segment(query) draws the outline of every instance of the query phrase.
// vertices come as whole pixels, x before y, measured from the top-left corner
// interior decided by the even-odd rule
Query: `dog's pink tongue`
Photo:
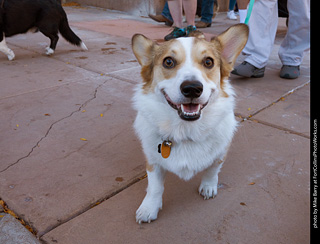
[[[199,106],[201,105],[197,104],[193,104],[192,103],[188,104],[182,104],[183,108],[183,111],[188,113],[192,113],[200,111],[199,110]]]

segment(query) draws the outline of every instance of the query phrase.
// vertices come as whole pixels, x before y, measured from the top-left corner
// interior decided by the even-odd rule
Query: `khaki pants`
[[[246,46],[243,51],[244,54],[248,56],[245,60],[256,67],[261,68],[266,66],[273,47],[278,23],[278,11],[277,0],[255,0],[251,16],[248,24],[250,29],[249,38]],[[289,15],[288,30],[284,40],[282,42],[278,54],[283,65],[290,65],[297,66],[301,64],[303,58],[304,52],[309,50],[310,46],[310,0],[288,0],[287,4]]]

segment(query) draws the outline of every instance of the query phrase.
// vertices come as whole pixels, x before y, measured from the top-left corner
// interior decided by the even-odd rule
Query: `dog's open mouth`
[[[190,102],[192,103],[186,103],[178,104],[174,103],[164,91],[162,91],[163,94],[169,105],[174,109],[178,111],[178,115],[179,115],[181,119],[189,121],[193,121],[198,119],[200,118],[202,109],[209,103],[207,101],[205,104],[201,104]]]

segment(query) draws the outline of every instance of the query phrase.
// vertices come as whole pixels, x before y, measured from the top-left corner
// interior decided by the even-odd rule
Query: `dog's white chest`
[[[219,122],[212,120],[210,125],[203,131],[202,127],[191,126],[190,130],[182,130],[188,133],[182,133],[178,128],[172,129],[170,140],[172,143],[170,146],[170,153],[164,158],[158,150],[158,145],[163,142],[163,137],[158,132],[158,127],[153,123],[151,123],[143,116],[138,115],[135,122],[135,129],[141,140],[144,151],[147,156],[150,165],[156,164],[169,171],[175,174],[184,180],[188,180],[196,174],[212,165],[215,160],[223,157],[232,138],[237,123],[232,112],[223,118],[220,118]]]

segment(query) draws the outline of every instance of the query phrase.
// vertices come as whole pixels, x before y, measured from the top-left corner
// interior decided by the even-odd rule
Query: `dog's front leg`
[[[222,159],[217,159],[205,172],[202,178],[202,180],[199,189],[199,193],[203,196],[205,200],[212,198],[214,198],[217,194],[218,178],[218,174],[224,162],[224,158]]]
[[[142,221],[150,223],[153,220],[157,219],[157,216],[160,209],[162,209],[162,196],[164,189],[164,185],[165,171],[162,167],[158,166],[152,166],[148,165],[147,170],[148,178],[148,182],[147,193],[143,201],[140,206],[136,212],[136,220],[140,225]]]
[[[12,61],[10,60],[13,60],[15,58],[15,54],[14,53],[7,45],[5,39],[4,33],[3,32],[2,41],[0,43],[0,52],[3,52],[6,56],[7,54],[8,60]]]

